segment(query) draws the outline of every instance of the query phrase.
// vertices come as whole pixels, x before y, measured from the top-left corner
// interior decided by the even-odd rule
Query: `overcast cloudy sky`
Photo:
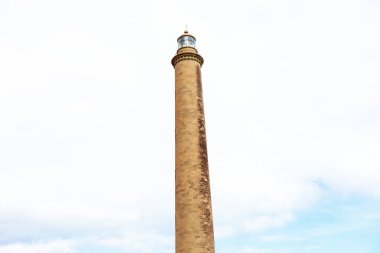
[[[202,68],[217,253],[265,253],[380,253],[380,1],[374,0],[237,0],[233,1],[113,0],[68,0],[62,1],[40,0],[0,0],[0,253],[174,253],[174,71],[170,62],[176,51],[176,39],[183,31],[186,23],[197,38],[198,48],[206,62]]]

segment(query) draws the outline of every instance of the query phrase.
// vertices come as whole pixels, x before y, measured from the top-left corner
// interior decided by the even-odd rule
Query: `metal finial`
[[[187,24],[185,25],[185,29],[184,33],[188,33],[188,25]]]

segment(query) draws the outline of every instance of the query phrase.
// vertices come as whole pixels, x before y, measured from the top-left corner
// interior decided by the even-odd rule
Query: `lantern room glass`
[[[187,47],[191,47],[196,48],[196,43],[195,39],[191,36],[183,36],[178,39],[178,48]]]

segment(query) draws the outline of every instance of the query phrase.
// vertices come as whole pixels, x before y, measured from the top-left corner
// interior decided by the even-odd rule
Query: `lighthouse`
[[[178,45],[177,54],[173,57],[171,62],[175,70],[175,231],[176,253],[215,253],[211,199],[209,169],[208,164],[204,108],[202,90],[201,69],[204,61],[202,56],[198,52],[196,48],[196,38],[186,30],[177,40]]]

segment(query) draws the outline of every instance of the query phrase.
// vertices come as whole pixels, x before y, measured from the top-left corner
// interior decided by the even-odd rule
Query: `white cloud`
[[[259,240],[265,242],[283,242],[300,241],[304,240],[307,238],[303,235],[304,236],[299,236],[284,234],[277,234],[275,235],[271,235],[259,236]]]
[[[159,248],[161,252],[171,252],[174,247],[174,235],[168,236],[164,236],[159,233],[150,231],[145,231],[142,233],[137,233],[139,234],[129,232],[125,233],[122,237],[106,238],[97,241],[96,244],[113,248],[120,248],[126,250],[138,252],[151,252],[155,251],[155,249]]]
[[[245,222],[244,224],[244,228],[249,231],[255,232],[267,230],[267,229],[272,228],[279,227],[283,226],[288,223],[294,219],[292,215],[290,214],[279,214],[281,215],[263,216],[259,216]]]
[[[247,247],[243,247],[244,248],[240,249],[240,252],[247,253],[269,253],[273,251],[270,250],[261,248]]]
[[[74,253],[74,247],[75,243],[71,241],[63,240],[57,240],[53,241],[42,242],[28,243],[17,243],[6,245],[0,245],[0,253]]]

